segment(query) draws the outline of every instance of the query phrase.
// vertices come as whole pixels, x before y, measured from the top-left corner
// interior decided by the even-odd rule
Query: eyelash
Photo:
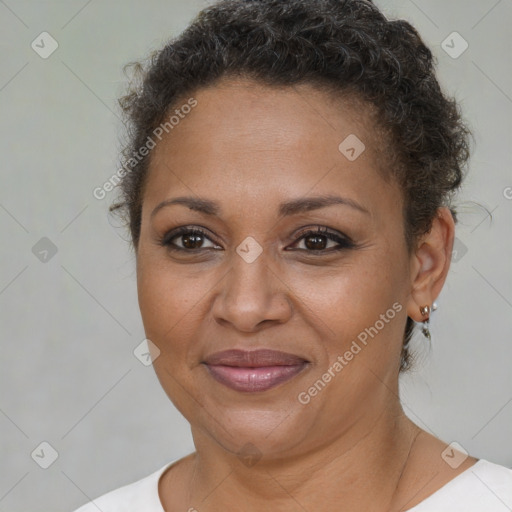
[[[357,246],[351,239],[345,236],[341,236],[334,233],[323,227],[315,229],[310,229],[300,234],[294,245],[304,239],[310,236],[323,236],[339,244],[339,247],[335,248],[314,250],[302,249],[294,249],[294,250],[316,254],[321,253],[329,253],[353,249]],[[197,228],[193,228],[183,227],[166,234],[158,240],[158,244],[172,251],[184,252],[193,254],[210,248],[187,249],[176,246],[171,241],[185,235],[196,235],[206,238],[214,243],[210,238],[205,231]]]

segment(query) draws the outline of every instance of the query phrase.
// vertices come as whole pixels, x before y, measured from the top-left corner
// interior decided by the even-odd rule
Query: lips
[[[234,390],[244,392],[261,392],[275,387],[291,379],[305,369],[308,365],[308,361],[296,355],[272,350],[262,349],[254,351],[229,350],[212,354],[205,359],[204,363],[210,375],[218,382]]]
[[[207,357],[204,362],[209,365],[224,365],[234,367],[253,367],[255,368],[269,366],[287,366],[300,364],[307,361],[301,357],[291,354],[278,351],[263,349],[251,351],[236,350],[234,349],[216,353]]]

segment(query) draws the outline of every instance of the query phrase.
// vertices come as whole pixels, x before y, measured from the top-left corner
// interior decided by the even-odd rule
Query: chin
[[[261,456],[279,458],[280,455],[293,452],[295,448],[301,444],[306,435],[306,423],[304,419],[290,413],[290,409],[281,406],[279,414],[272,410],[263,410],[259,407],[258,410],[243,408],[236,410],[224,411],[217,417],[217,421],[212,421],[212,416],[206,415],[200,419],[207,421],[208,425],[201,425],[200,431],[205,432],[226,450],[239,456],[253,451]]]

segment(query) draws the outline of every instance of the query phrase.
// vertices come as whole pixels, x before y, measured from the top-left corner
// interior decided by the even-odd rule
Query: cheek
[[[352,341],[357,341],[362,349],[359,353],[367,364],[374,360],[377,365],[394,360],[400,352],[405,318],[405,297],[406,293],[404,273],[400,255],[385,251],[372,250],[360,255],[354,259],[352,264],[338,268],[328,275],[313,279],[308,276],[296,277],[297,289],[309,290],[304,302],[307,302],[308,308],[318,320],[315,325],[325,325],[325,332],[330,342],[325,346],[331,362],[351,348]]]
[[[146,334],[161,350],[170,351],[178,349],[180,344],[173,340],[186,340],[185,330],[195,322],[192,318],[196,317],[201,307],[201,300],[205,294],[204,280],[198,277],[184,277],[184,272],[158,261],[153,261],[149,259],[138,262],[137,277],[137,282],[139,305]]]
[[[191,378],[191,370],[195,368],[194,360],[197,356],[191,343],[197,336],[197,323],[204,314],[201,310],[201,300],[205,293],[204,285],[199,280],[184,276],[184,272],[177,271],[164,262],[141,258],[137,265],[137,277],[138,299],[146,337],[154,343],[160,352],[153,363],[153,367],[162,387],[171,401],[188,418],[195,412],[189,396],[195,386]]]

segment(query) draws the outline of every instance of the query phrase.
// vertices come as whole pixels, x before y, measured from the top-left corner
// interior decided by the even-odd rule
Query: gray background
[[[137,306],[133,255],[125,241],[126,233],[113,225],[106,212],[114,194],[99,202],[91,193],[116,171],[120,132],[116,100],[123,88],[122,65],[143,56],[180,31],[205,3],[200,1],[84,0],[77,1],[0,0],[0,120],[1,176],[0,201],[0,311],[2,355],[0,365],[0,512],[68,511],[107,491],[140,478],[194,450],[186,421],[178,414],[161,389],[152,369],[143,365],[132,352],[145,339]],[[458,98],[474,131],[476,143],[462,202],[456,257],[432,320],[432,350],[427,350],[420,334],[415,339],[419,355],[416,371],[401,382],[405,412],[419,424],[447,442],[457,441],[475,456],[512,467],[512,377],[510,372],[512,319],[511,236],[512,207],[511,138],[512,101],[511,44],[512,2],[508,0],[428,0],[378,2],[390,16],[402,16],[414,24],[438,57],[440,80],[447,91]],[[43,30],[51,34],[60,46],[48,59],[42,59],[30,46]],[[58,452],[58,459],[47,469],[42,469],[30,455],[45,440]],[[469,48],[455,60],[440,45],[455,30],[469,43]],[[32,249],[44,236],[51,240],[59,252],[41,262]],[[474,201],[492,211],[492,219]]]

